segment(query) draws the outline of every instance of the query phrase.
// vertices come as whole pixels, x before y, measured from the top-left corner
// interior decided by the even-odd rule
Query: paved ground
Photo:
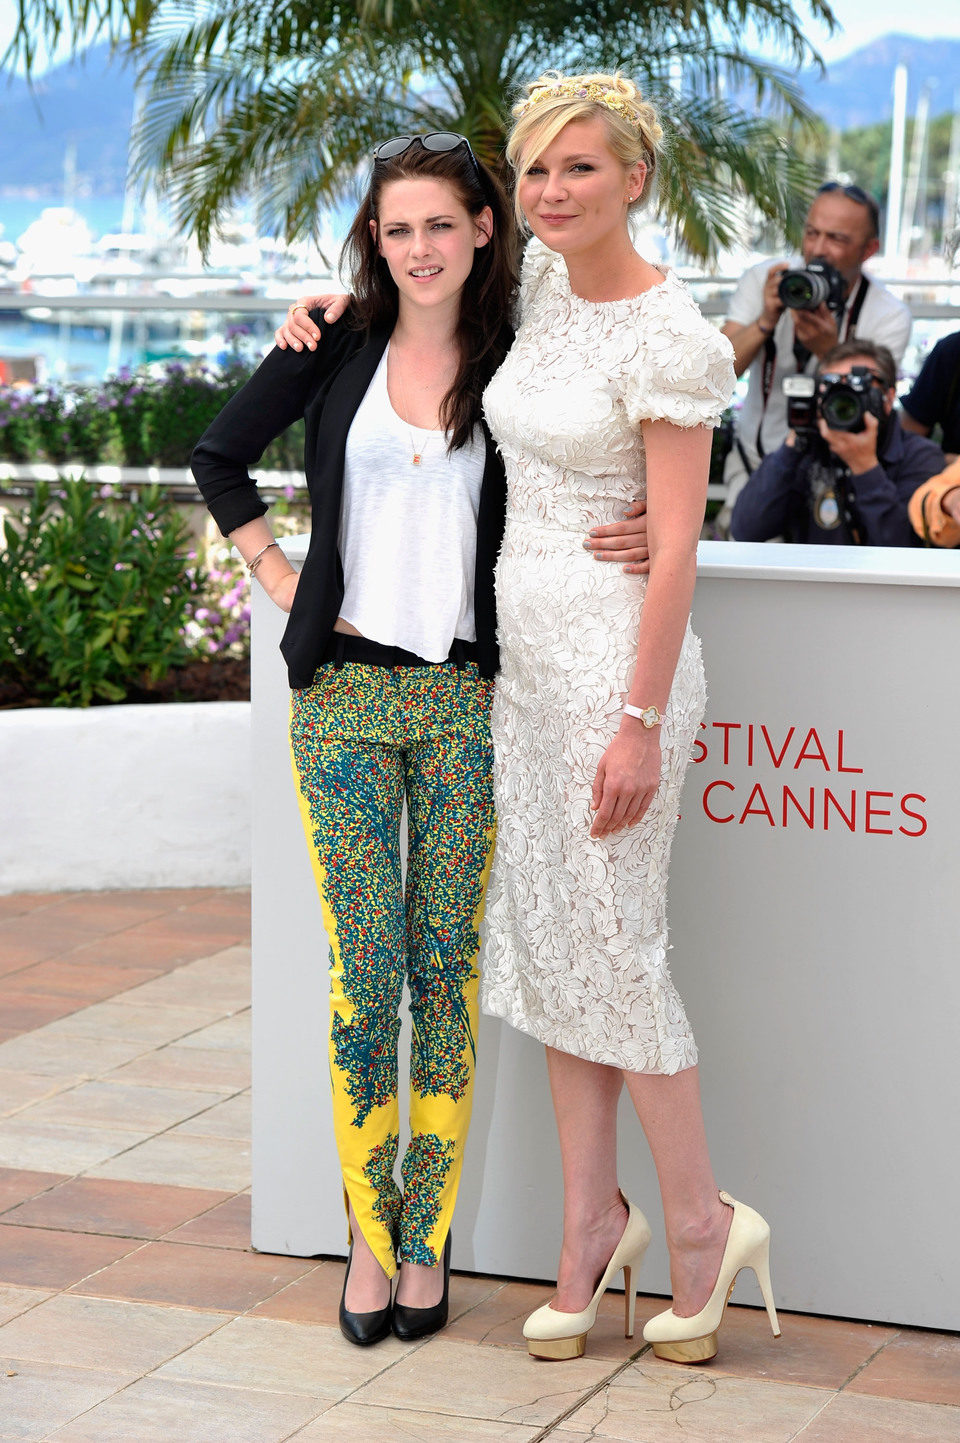
[[[452,1323],[443,1334],[416,1346],[387,1343],[362,1351],[342,1341],[336,1323],[342,1263],[254,1254],[248,1244],[248,894],[202,890],[0,897],[0,1439],[85,1443],[463,1443],[495,1439],[507,1443],[662,1443],[662,1439],[702,1443],[960,1443],[960,1337],[786,1314],[781,1342],[772,1342],[762,1312],[729,1309],[716,1362],[690,1371],[657,1362],[640,1343],[617,1336],[623,1302],[608,1296],[583,1360],[553,1364],[529,1360],[520,1337],[520,1319],[549,1295],[544,1287],[456,1275],[451,1284]],[[664,1304],[653,1298],[638,1301],[638,1323]]]

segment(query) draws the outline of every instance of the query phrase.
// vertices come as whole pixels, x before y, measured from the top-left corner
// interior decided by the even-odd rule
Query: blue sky
[[[914,0],[908,5],[901,0],[850,0],[834,0],[832,7],[842,27],[832,38],[828,38],[822,26],[811,24],[808,28],[808,37],[827,61],[841,58],[884,34],[905,33],[926,38],[960,38],[960,6],[947,0]]]
[[[934,37],[960,38],[960,7],[955,0],[914,0],[908,5],[902,0],[834,0],[833,9],[842,27],[831,39],[821,26],[810,23],[807,28],[808,36],[827,61],[838,59],[883,34],[898,32],[929,38]],[[0,48],[5,48],[5,41],[12,32],[16,9],[15,0],[0,0]],[[796,0],[798,12],[802,17],[809,14],[802,0]]]

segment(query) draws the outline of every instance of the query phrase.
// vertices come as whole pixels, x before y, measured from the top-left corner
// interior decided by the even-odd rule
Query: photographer
[[[945,471],[924,482],[914,493],[908,505],[911,523],[924,545],[951,548],[960,547],[960,457],[956,457]]]
[[[731,532],[735,540],[767,540],[780,537],[790,542],[898,546],[921,545],[908,516],[908,502],[922,482],[944,470],[943,452],[930,440],[904,432],[894,411],[896,367],[888,348],[856,339],[837,346],[823,357],[817,371],[815,395],[791,403],[796,429],[788,430],[786,442],[766,458],[741,491],[733,508]]]
[[[791,269],[786,262],[762,262],[746,272],[734,292],[723,331],[734,345],[736,374],[750,373],[747,396],[737,418],[737,438],[725,469],[729,508],[743,484],[765,455],[782,444],[788,428],[782,386],[784,376],[813,373],[814,366],[838,344],[856,336],[886,347],[899,365],[910,335],[910,310],[879,282],[864,273],[862,267],[879,249],[879,208],[874,198],[857,186],[831,181],[819,187],[806,218],[802,244],[802,267]],[[812,273],[809,284],[804,284],[803,267]]]
[[[927,357],[910,393],[901,401],[902,423],[905,429],[928,437],[937,425],[941,430],[941,445],[949,460],[960,455],[960,330],[939,341]]]

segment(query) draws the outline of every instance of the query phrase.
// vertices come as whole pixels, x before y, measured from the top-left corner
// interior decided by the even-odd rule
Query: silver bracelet
[[[279,547],[279,543],[275,540],[272,540],[261,549],[247,565],[250,576],[254,576],[257,568],[266,552],[273,547]]]

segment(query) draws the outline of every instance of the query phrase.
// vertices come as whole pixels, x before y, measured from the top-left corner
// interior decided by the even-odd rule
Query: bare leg
[[[349,1211],[353,1250],[347,1289],[344,1304],[349,1312],[362,1313],[379,1311],[386,1307],[390,1298],[390,1281],[359,1229],[351,1204]]]
[[[420,1308],[434,1307],[440,1302],[443,1291],[444,1270],[441,1261],[433,1267],[406,1261],[401,1263],[396,1297],[396,1301],[407,1307]]]
[[[646,1136],[658,1174],[670,1255],[674,1313],[691,1317],[705,1305],[716,1280],[733,1212],[721,1202],[710,1162],[701,1107],[698,1069],[690,1068],[671,1076],[625,1072],[547,1047],[546,1054],[561,1151],[564,1183],[564,1228],[556,1296],[551,1305],[558,1311],[578,1312],[587,1306],[602,1272],[621,1237],[627,1216],[619,1195],[616,1158],[616,1125],[617,1103],[624,1079]]]
[[[692,1067],[670,1076],[627,1072],[623,1075],[648,1142],[658,1174],[670,1259],[674,1314],[691,1317],[704,1306],[715,1284],[733,1212],[720,1201],[710,1161],[701,1107],[698,1068]]]
[[[627,1219],[617,1180],[616,1135],[617,1106],[624,1075],[617,1069],[546,1047],[548,1070],[560,1142],[564,1187],[564,1224],[556,1296],[550,1306],[560,1312],[579,1312],[587,1306],[622,1235]]]

